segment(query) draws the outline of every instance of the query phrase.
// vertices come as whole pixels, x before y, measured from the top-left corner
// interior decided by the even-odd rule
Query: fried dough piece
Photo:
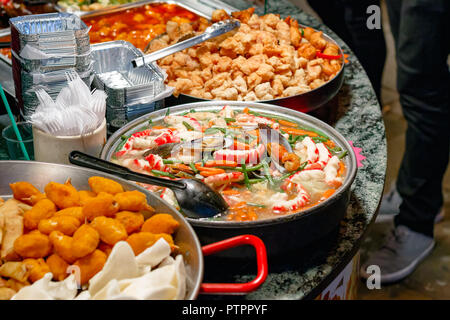
[[[173,239],[170,235],[166,234],[155,234],[148,232],[138,232],[140,233],[135,233],[129,236],[126,240],[133,250],[136,256],[143,252],[146,249],[154,244],[158,239],[163,238],[168,242],[171,247],[172,251],[176,248],[175,247]]]
[[[149,232],[155,234],[165,233],[168,234],[173,234],[178,228],[180,224],[169,214],[156,214],[151,217],[145,221],[141,229],[142,232]]]
[[[0,300],[9,300],[17,293],[13,289],[5,287],[1,287],[3,288],[0,288]]]
[[[78,192],[80,199],[80,205],[83,206],[91,199],[96,197],[97,195],[95,192],[87,190],[80,190]]]
[[[139,231],[144,222],[144,216],[140,213],[133,212],[129,211],[121,211],[116,214],[116,220],[117,220],[123,224],[128,234],[130,234],[134,232]]]
[[[110,218],[105,217],[101,216],[96,218],[91,222],[91,226],[98,232],[102,241],[110,245],[113,245],[119,241],[127,239],[128,235],[125,228],[122,223],[117,220]]]
[[[13,191],[13,195],[16,200],[23,202],[29,205],[33,205],[37,203],[37,201],[42,200],[46,196],[43,194],[29,182],[16,182],[16,183],[9,184],[12,191]]]
[[[97,176],[93,176],[88,179],[89,186],[91,187],[92,191],[96,193],[97,194],[101,192],[105,192],[114,195],[118,193],[124,192],[124,190],[121,184],[113,180],[102,177]]]
[[[9,261],[0,266],[0,276],[14,279],[20,282],[24,282],[26,281],[28,276],[28,272],[26,266],[23,262],[15,261]]]
[[[38,229],[41,233],[48,235],[53,231],[59,231],[65,234],[65,235],[72,236],[77,229],[80,225],[80,221],[75,217],[71,216],[67,216],[61,215],[62,216],[53,217],[49,219],[44,219],[39,222]]]
[[[78,260],[73,265],[80,267],[81,276],[80,280],[82,285],[87,283],[94,275],[101,271],[107,259],[107,255],[103,252],[99,250],[95,250],[94,252],[89,255]]]
[[[54,215],[54,217],[61,216],[71,216],[77,218],[82,224],[85,220],[85,217],[83,213],[83,207],[70,207],[56,212]]]
[[[63,209],[76,206],[79,206],[79,200],[80,200],[78,192],[71,184],[69,180],[64,184],[53,182],[48,183],[45,187],[45,192],[47,196],[59,209]]]
[[[16,239],[20,237],[23,233],[23,216],[24,208],[32,208],[26,205],[21,206],[19,201],[12,199],[8,199],[0,208],[0,220],[3,220],[3,236],[1,244],[1,249],[0,258],[7,260],[16,260],[20,258],[14,250],[14,243]]]
[[[153,208],[149,205],[148,206],[146,195],[140,191],[134,190],[116,194],[114,197],[115,201],[119,204],[120,211],[131,211],[135,212],[144,211],[149,211],[154,212]]]
[[[83,208],[83,215],[90,221],[94,220],[96,217],[103,216],[111,217],[115,215],[119,210],[119,206],[115,199],[115,196],[108,193],[100,192],[96,197],[87,201]]]
[[[48,236],[42,233],[37,230],[31,232],[23,235],[16,239],[14,243],[14,249],[21,257],[26,258],[42,258],[47,256],[51,253],[52,245]]]
[[[50,234],[49,238],[54,248],[54,252],[56,253],[67,262],[71,264],[72,263],[77,259],[72,255],[72,250],[73,238],[65,235],[62,233],[58,231],[54,231]]]
[[[45,274],[51,272],[50,268],[49,267],[46,262],[42,258],[38,259],[30,259],[32,258],[23,260],[28,272],[28,279],[33,283],[38,280],[42,278]]]
[[[55,205],[51,200],[47,199],[43,199],[38,202],[29,210],[25,212],[24,217],[24,225],[27,229],[32,230],[37,229],[39,222],[43,219],[47,219],[53,216],[57,209]]]
[[[67,273],[67,269],[69,265],[66,261],[57,254],[55,253],[48,257],[46,262],[48,266],[50,269],[50,271],[53,275],[53,279],[57,281],[61,281],[65,279],[69,274]]]
[[[100,235],[96,229],[89,225],[84,224],[74,233],[73,238],[72,249],[72,253],[76,258],[80,258],[92,253],[97,247],[99,243],[100,239]]]

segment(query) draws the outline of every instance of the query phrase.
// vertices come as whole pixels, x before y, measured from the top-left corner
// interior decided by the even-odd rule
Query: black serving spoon
[[[228,209],[228,205],[220,194],[198,179],[185,179],[173,180],[142,174],[134,172],[125,167],[85,154],[79,151],[72,151],[69,155],[69,161],[73,164],[111,174],[124,179],[168,188],[173,191],[183,213],[190,218],[203,218],[212,217],[224,212]]]

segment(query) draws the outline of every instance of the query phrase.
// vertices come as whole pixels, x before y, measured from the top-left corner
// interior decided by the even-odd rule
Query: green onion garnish
[[[195,166],[193,162],[192,162],[190,163],[189,164],[190,168],[192,169],[195,174],[199,173],[199,171]]]
[[[193,131],[194,129],[190,124],[185,121],[182,122],[183,124],[188,130]]]
[[[158,170],[151,170],[151,172],[157,176],[162,176],[169,177],[174,179],[177,177],[172,174],[167,172],[166,172]]]
[[[345,151],[339,154],[338,157],[340,159],[344,158],[348,153],[348,152],[346,149]]]
[[[228,122],[236,122],[236,119],[232,118],[225,118],[225,121]]]
[[[250,206],[252,206],[261,208],[265,208],[268,206],[261,204],[253,203],[249,202],[245,203]]]
[[[170,108],[168,107],[165,115],[167,116],[170,115]]]

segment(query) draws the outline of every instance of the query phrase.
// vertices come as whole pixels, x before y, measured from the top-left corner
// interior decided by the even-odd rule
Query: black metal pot
[[[355,178],[357,169],[356,157],[350,145],[340,133],[325,123],[309,115],[293,110],[269,104],[222,101],[209,101],[176,106],[170,109],[170,114],[179,114],[192,109],[204,111],[221,109],[224,104],[239,110],[248,107],[255,111],[265,113],[269,115],[277,115],[319,130],[326,134],[341,148],[348,151],[348,155],[345,159],[347,172],[343,185],[327,200],[317,205],[298,213],[279,216],[270,219],[244,222],[228,221],[216,221],[198,220],[187,218],[188,222],[193,226],[202,244],[212,243],[232,236],[246,234],[254,234],[261,238],[267,246],[267,253],[270,258],[298,251],[325,237],[338,228],[340,222],[345,215],[350,198],[350,188]],[[107,142],[101,154],[101,158],[109,160],[120,143],[122,135],[128,135],[134,132],[144,130],[148,125],[150,117],[154,123],[160,120],[165,116],[165,110],[160,110],[137,119],[129,123],[114,134]],[[252,250],[242,247],[219,254],[223,257],[236,258],[247,257],[252,254]]]

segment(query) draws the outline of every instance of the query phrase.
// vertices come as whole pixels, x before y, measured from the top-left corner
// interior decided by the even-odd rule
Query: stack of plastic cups
[[[35,91],[42,87],[54,100],[63,87],[67,86],[66,71],[75,70],[90,88],[93,77],[93,65],[90,54],[90,48],[89,29],[79,17],[73,14],[63,13],[53,13],[18,17],[10,19],[13,72],[16,93],[16,97],[21,114],[27,121],[39,104]]]

